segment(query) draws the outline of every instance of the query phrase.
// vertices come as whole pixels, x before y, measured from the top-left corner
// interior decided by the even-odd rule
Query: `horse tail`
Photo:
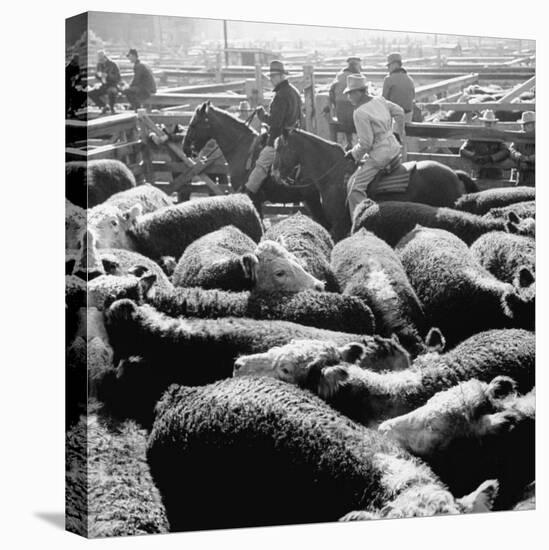
[[[464,184],[465,189],[466,193],[474,193],[479,192],[479,188],[475,181],[463,170],[455,170],[455,173],[460,181]]]

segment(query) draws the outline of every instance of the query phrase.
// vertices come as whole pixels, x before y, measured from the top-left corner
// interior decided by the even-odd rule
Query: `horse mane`
[[[208,107],[208,111],[212,110],[215,113],[223,116],[226,121],[234,126],[235,128],[244,129],[251,132],[256,135],[258,135],[258,132],[235,115],[225,110],[215,106],[209,103]],[[199,109],[200,107],[196,108]]]
[[[296,129],[292,132],[302,136],[333,151],[339,151],[343,153],[345,152],[343,147],[339,143],[329,140],[307,131],[300,129]]]

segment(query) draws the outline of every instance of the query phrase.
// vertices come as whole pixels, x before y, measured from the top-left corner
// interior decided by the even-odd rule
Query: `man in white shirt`
[[[344,92],[355,107],[353,117],[357,133],[358,141],[356,145],[346,153],[346,157],[351,158],[356,162],[363,161],[362,165],[352,174],[347,184],[347,199],[352,220],[355,208],[363,200],[367,198],[366,190],[369,184],[380,170],[386,167],[401,151],[400,137],[404,132],[404,109],[380,96],[369,96],[365,75],[349,75],[347,79],[347,86]],[[395,122],[395,133],[393,133],[393,118]]]

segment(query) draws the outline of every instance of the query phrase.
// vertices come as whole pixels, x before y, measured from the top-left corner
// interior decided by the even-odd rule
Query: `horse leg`
[[[351,221],[348,209],[346,203],[346,190],[345,185],[330,184],[320,191],[322,201],[323,209],[332,229],[330,231],[335,243],[348,236],[351,228]]]
[[[309,211],[313,220],[321,225],[329,231],[331,227],[330,221],[327,218],[321,203],[320,195],[315,187],[310,190],[303,191],[303,200]]]

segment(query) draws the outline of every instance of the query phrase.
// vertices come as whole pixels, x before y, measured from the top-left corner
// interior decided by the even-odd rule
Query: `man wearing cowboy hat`
[[[386,99],[400,106],[404,110],[406,122],[411,122],[412,118],[415,93],[415,86],[414,82],[402,65],[402,58],[400,53],[390,53],[387,58],[387,67],[390,73],[384,78],[382,96]]]
[[[478,139],[469,139],[461,147],[459,153],[462,158],[470,161],[474,168],[477,169],[477,177],[489,179],[501,179],[503,175],[502,167],[498,165],[503,161],[508,158],[510,153],[508,148],[503,141],[490,141]],[[483,122],[486,128],[493,128],[498,121],[493,110],[485,110],[482,117],[478,119]]]
[[[357,132],[358,143],[344,155],[355,162],[363,161],[361,165],[350,177],[347,184],[347,197],[350,213],[352,219],[356,206],[363,200],[367,198],[367,187],[378,172],[384,168],[396,157],[400,154],[400,144],[393,131],[393,119],[398,132],[402,135],[404,124],[404,111],[400,106],[380,96],[369,96],[365,75],[349,75],[347,79],[347,86],[344,91],[355,108],[353,117]]]
[[[334,111],[342,132],[344,132],[346,137],[347,149],[352,148],[352,134],[356,132],[353,119],[353,113],[354,109],[347,96],[342,92],[346,87],[349,74],[361,74],[361,59],[355,55],[347,58],[347,67],[338,72],[329,89],[329,102]],[[330,107],[328,107],[326,112],[330,113]]]
[[[152,94],[156,93],[156,83],[152,71],[145,65],[139,59],[137,50],[131,48],[126,56],[134,65],[134,77],[128,88],[123,89],[132,109],[137,110],[145,100],[149,98]]]
[[[119,90],[118,87],[121,80],[120,72],[117,64],[108,57],[104,51],[98,51],[97,55],[96,78],[100,83],[99,87],[95,88],[89,92],[89,98],[100,108],[104,114],[110,110],[112,114],[115,114],[115,105]],[[106,104],[105,97],[108,101],[108,108]]]
[[[510,146],[510,157],[516,163],[518,171],[518,178],[517,185],[535,186],[535,140],[531,143],[512,143]],[[535,111],[524,111],[519,121],[522,125],[523,132],[530,134],[535,137]]]
[[[260,201],[258,195],[262,184],[267,176],[275,158],[274,141],[282,134],[283,130],[301,126],[302,114],[302,101],[298,91],[286,78],[287,73],[281,61],[275,60],[270,63],[270,79],[274,89],[274,96],[270,104],[268,114],[261,105],[257,110],[257,116],[263,122],[269,125],[269,130],[267,144],[261,151],[256,161],[255,166],[249,175],[244,190],[251,197],[254,202]]]
[[[382,92],[382,96],[386,99],[400,106],[404,110],[405,116],[405,122],[412,122],[414,108],[415,88],[415,84],[412,78],[408,75],[406,70],[402,65],[402,57],[400,53],[395,52],[388,55],[387,60],[387,68],[389,73],[384,79]],[[403,132],[401,135],[403,146],[403,154],[405,157],[406,151]]]

